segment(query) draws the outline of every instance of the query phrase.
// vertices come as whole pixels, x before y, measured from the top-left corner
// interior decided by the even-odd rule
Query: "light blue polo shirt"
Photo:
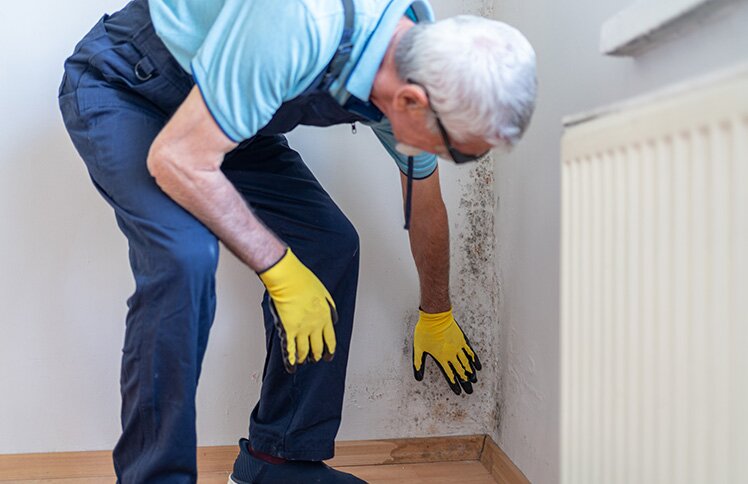
[[[191,72],[211,113],[225,134],[236,143],[250,138],[269,122],[281,105],[302,93],[328,65],[338,47],[344,25],[344,12],[341,0],[148,0],[154,28],[166,46],[185,71]],[[350,95],[368,103],[375,77],[398,21],[407,13],[416,22],[435,20],[427,0],[354,0],[356,13],[351,56],[339,79],[348,79],[344,87],[336,80],[330,90],[342,104]],[[403,172],[407,171],[407,157],[394,150],[396,144],[389,121],[383,118],[368,123]],[[436,169],[436,156],[425,152],[415,158],[414,176],[419,179],[430,175]]]

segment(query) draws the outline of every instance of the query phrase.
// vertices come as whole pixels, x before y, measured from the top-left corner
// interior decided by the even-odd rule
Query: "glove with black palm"
[[[334,325],[337,321],[337,314],[334,301],[322,282],[301,262],[289,248],[281,259],[270,268],[258,275],[267,288],[270,298],[270,309],[281,340],[284,364],[288,373],[295,373],[297,365],[305,364],[308,360],[317,363],[321,359],[328,361],[332,360],[336,347]]]
[[[420,316],[414,332],[413,349],[413,364],[415,380],[421,381],[424,375],[426,355],[430,355],[434,360],[454,393],[460,395],[463,389],[468,395],[473,392],[472,384],[477,382],[476,372],[482,368],[479,358],[471,346],[467,338],[455,320],[451,309],[447,312],[431,314],[419,310]]]

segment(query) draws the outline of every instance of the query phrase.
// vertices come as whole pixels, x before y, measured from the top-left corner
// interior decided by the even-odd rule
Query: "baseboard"
[[[327,463],[333,466],[347,466],[418,463],[457,461],[468,460],[478,460],[483,446],[484,435],[433,437],[341,442],[336,444],[336,456]]]
[[[459,461],[480,461],[497,482],[504,484],[529,484],[529,482],[491,438],[484,435],[459,436],[353,441],[336,443],[336,457],[327,462],[332,466],[341,467]],[[0,455],[0,482],[12,480],[112,478],[114,474],[110,451]],[[201,473],[225,472],[231,468],[237,453],[237,446],[216,446],[212,447],[200,447],[197,452],[198,464]]]
[[[490,436],[486,436],[484,446],[482,450],[480,460],[483,465],[489,472],[496,482],[500,484],[532,484],[522,472],[493,440]]]

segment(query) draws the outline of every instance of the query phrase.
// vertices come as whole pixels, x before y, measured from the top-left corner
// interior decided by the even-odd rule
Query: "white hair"
[[[535,52],[527,39],[516,29],[504,23],[470,15],[461,15],[436,22],[418,24],[405,33],[396,48],[395,61],[398,74],[403,80],[416,82],[426,88],[432,105],[452,138],[459,143],[472,138],[479,138],[494,146],[512,147],[522,136],[533,113],[537,88]],[[435,130],[435,122],[433,118],[430,129]]]

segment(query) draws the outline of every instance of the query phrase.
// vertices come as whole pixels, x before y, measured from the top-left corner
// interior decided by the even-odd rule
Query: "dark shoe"
[[[239,441],[240,453],[234,464],[233,472],[229,479],[228,484],[309,484],[313,483],[328,484],[366,484],[366,482],[350,474],[332,469],[323,462],[315,461],[287,461],[281,464],[271,464],[253,456],[249,451],[249,442],[246,438]]]

